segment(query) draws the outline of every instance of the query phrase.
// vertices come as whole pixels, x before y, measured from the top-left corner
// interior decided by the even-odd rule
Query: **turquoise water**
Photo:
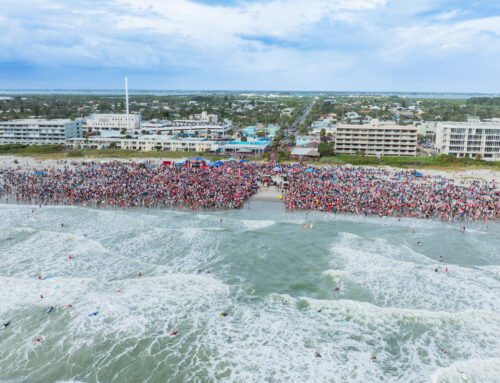
[[[317,213],[287,212],[280,203],[252,201],[250,209],[200,213],[176,210],[111,210],[70,207],[41,207],[33,215],[31,206],[0,205],[0,321],[12,323],[0,332],[0,381],[15,382],[453,382],[462,381],[499,382],[500,365],[500,224],[470,226],[464,235],[456,226],[433,221],[385,218],[341,216]],[[38,275],[55,277],[39,282]],[[443,254],[445,263],[435,261]],[[55,312],[45,312],[53,304]],[[370,362],[373,353],[378,359]]]

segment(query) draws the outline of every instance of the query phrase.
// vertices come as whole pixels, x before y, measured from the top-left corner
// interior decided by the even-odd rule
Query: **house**
[[[308,144],[311,143],[315,143],[319,144],[320,142],[320,138],[319,136],[307,135],[297,135],[295,139],[296,146],[304,147]]]

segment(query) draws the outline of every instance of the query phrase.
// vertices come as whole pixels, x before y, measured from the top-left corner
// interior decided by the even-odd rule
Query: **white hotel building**
[[[496,161],[500,160],[500,123],[482,122],[438,122],[436,129],[436,148],[439,153],[452,155],[461,158],[468,157],[475,158],[478,154],[485,160]]]
[[[141,114],[129,114],[128,119],[126,114],[92,114],[86,121],[85,129],[89,132],[113,131],[120,131],[124,129],[128,131],[140,130],[141,120]]]
[[[56,119],[52,120],[38,119],[20,119],[0,122],[0,145],[11,144],[39,145],[64,144],[67,139],[75,137],[82,137],[82,128],[84,121],[83,119],[77,119],[73,121],[69,119]]]

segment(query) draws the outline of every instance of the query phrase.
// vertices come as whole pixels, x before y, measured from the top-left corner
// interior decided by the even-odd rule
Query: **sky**
[[[161,0],[0,0],[0,89],[121,89],[124,76],[128,76],[130,89],[229,90],[367,91],[469,92],[500,93],[500,0]]]

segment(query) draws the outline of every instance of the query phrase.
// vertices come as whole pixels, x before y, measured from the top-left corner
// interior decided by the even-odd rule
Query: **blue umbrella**
[[[305,172],[310,173],[314,172],[313,171],[313,169],[311,168],[309,168],[305,170]]]

